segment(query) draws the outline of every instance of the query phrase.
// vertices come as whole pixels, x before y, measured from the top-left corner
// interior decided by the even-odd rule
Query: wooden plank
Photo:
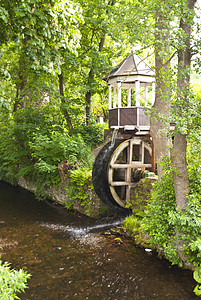
[[[114,181],[109,184],[112,186],[123,186],[131,184],[129,182],[121,181]]]
[[[126,107],[122,107],[124,108],[120,108],[120,124],[118,125],[122,126],[126,126],[130,125],[135,126],[137,125],[137,108],[133,107],[130,108]]]
[[[136,161],[132,161],[131,164],[113,164],[109,166],[113,169],[126,168],[151,168],[152,166],[152,164],[143,164],[142,162]]]
[[[141,143],[141,139],[132,139],[130,140],[132,144],[133,145],[140,145]]]
[[[109,168],[108,173],[108,182],[110,185],[113,181],[113,169],[111,168]]]
[[[136,161],[134,162],[132,162],[131,167],[134,168],[151,168],[152,164],[146,164]]]
[[[129,184],[126,188],[126,205],[128,203],[130,199],[131,185]]]
[[[123,168],[121,169],[131,167],[131,164],[110,164],[110,167],[114,169],[116,169]]]
[[[109,112],[109,128],[111,128],[113,126],[117,126],[118,128],[118,109],[116,108],[112,109],[110,109]]]
[[[137,184],[137,182],[133,182],[119,181],[114,181],[110,183],[110,186],[114,187],[121,186],[126,186],[135,187]]]
[[[144,165],[144,141],[141,142],[140,153],[140,160]]]

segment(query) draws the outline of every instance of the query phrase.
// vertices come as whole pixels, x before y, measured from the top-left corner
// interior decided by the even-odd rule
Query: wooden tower
[[[135,54],[131,54],[121,62],[118,67],[105,77],[104,80],[107,81],[109,88],[109,128],[114,132],[118,132],[116,138],[113,137],[100,151],[95,160],[93,170],[93,183],[96,192],[101,199],[106,202],[112,202],[123,208],[125,208],[130,199],[132,190],[136,185],[139,180],[149,173],[155,171],[155,162],[153,145],[149,134],[150,128],[150,116],[149,111],[154,103],[155,97],[155,81],[154,72],[141,57]]]

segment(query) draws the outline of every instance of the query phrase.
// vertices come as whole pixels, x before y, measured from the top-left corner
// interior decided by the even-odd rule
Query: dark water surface
[[[195,285],[190,271],[178,269],[177,267],[171,267],[167,261],[158,259],[155,254],[150,255],[143,249],[134,246],[132,242],[122,238],[122,244],[115,236],[102,234],[107,228],[95,221],[75,213],[67,211],[62,207],[45,202],[37,202],[32,194],[20,188],[11,186],[0,181],[0,240],[4,250],[0,250],[3,260],[11,262],[13,268],[25,267],[32,276],[28,283],[29,287],[24,294],[20,294],[21,299],[33,300],[92,299],[115,299],[119,300],[124,299],[132,300],[139,299],[151,300],[152,299],[185,300],[198,299],[192,292]]]

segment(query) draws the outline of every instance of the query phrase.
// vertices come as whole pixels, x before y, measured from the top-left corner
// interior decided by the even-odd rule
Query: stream
[[[14,187],[4,182],[0,182],[0,247],[2,261],[9,261],[14,269],[24,268],[32,275],[28,282],[29,289],[25,289],[25,293],[19,294],[20,299],[27,300],[47,300],[80,299],[120,300],[124,299],[131,300],[139,299],[148,300],[154,299],[163,300],[185,300],[198,299],[193,292],[195,283],[189,270],[183,270],[171,265],[168,261],[158,258],[156,254],[135,246],[132,240],[110,234],[104,234],[107,229],[119,224],[120,220],[115,221],[109,220],[97,221],[67,210],[60,206],[47,201],[39,202],[35,199],[34,195],[18,187]]]

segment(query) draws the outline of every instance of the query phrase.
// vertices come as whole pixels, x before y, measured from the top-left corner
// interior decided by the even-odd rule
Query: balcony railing
[[[133,129],[136,127],[142,130],[149,129],[150,125],[150,117],[149,112],[150,108],[144,107],[139,107],[135,106],[137,107],[129,107],[113,108],[109,110],[109,128],[125,128],[125,127]]]

